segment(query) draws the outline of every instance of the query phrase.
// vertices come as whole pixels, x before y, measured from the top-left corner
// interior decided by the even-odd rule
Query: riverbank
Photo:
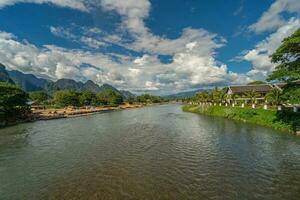
[[[5,122],[0,123],[0,128],[4,128],[3,127],[16,125],[22,123],[32,122],[42,120],[50,120],[64,118],[78,117],[83,116],[104,112],[115,111],[127,109],[140,108],[149,105],[139,104],[125,104],[123,105],[115,106],[111,106],[89,107],[82,107],[74,108],[76,107],[56,108],[32,108],[31,111],[30,115],[23,119],[12,120]]]
[[[48,120],[62,118],[67,118],[74,117],[83,116],[95,113],[103,112],[108,111],[113,111],[126,109],[137,108],[139,108],[145,106],[141,104],[126,104],[124,105],[114,106],[88,107],[84,107],[74,108],[70,107],[64,108],[58,108],[38,109],[34,109],[32,110],[33,118],[36,120]]]
[[[225,117],[231,119],[249,123],[260,125],[272,128],[278,130],[299,135],[300,127],[300,113],[286,112],[283,111],[279,112],[271,110],[256,109],[248,108],[229,107],[219,106],[211,106],[189,105],[184,105],[182,108],[183,111],[212,116]]]

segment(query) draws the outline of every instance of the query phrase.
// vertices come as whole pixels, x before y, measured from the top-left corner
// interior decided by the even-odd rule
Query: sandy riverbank
[[[86,107],[74,108],[70,107],[66,108],[49,108],[43,109],[39,108],[39,109],[34,108],[32,109],[33,119],[36,120],[47,120],[63,118],[75,117],[93,114],[94,113],[96,113],[108,111],[112,111],[125,109],[138,108],[145,106],[141,104],[124,104],[126,105],[121,105],[114,107]]]

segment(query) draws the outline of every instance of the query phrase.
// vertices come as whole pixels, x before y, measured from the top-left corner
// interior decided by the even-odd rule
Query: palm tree
[[[234,95],[233,93],[230,97],[230,99],[235,105],[236,101],[237,97],[238,99],[238,95],[234,93]]]
[[[281,104],[282,100],[282,91],[280,89],[276,88],[272,89],[269,93],[266,94],[265,99],[270,102],[274,105],[278,105]]]
[[[257,91],[252,90],[248,92],[246,92],[246,96],[249,98],[252,104],[255,104],[256,100],[256,99],[258,95],[256,92]]]

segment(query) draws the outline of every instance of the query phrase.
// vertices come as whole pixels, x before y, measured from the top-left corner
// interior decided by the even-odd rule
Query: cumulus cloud
[[[249,76],[254,78],[255,79],[264,79],[270,72],[274,70],[275,66],[275,64],[271,63],[270,60],[270,56],[280,45],[283,39],[289,36],[300,27],[300,21],[299,19],[291,18],[286,24],[282,26],[275,32],[270,35],[265,39],[257,44],[254,49],[248,51],[241,56],[240,59],[248,61],[252,63],[253,67],[253,69],[248,72]]]
[[[115,0],[89,1],[75,1],[77,6],[70,5],[68,7],[85,11],[89,11],[90,5],[94,4],[101,7],[105,10],[111,12],[115,12],[121,16],[121,30],[131,36],[130,42],[118,35],[109,34],[104,31],[97,28],[81,27],[79,31],[72,29],[67,29],[60,27],[50,27],[50,31],[55,35],[82,44],[91,48],[90,50],[67,49],[51,45],[46,45],[38,47],[30,43],[20,42],[14,35],[0,31],[0,60],[11,69],[15,69],[41,76],[47,76],[53,79],[63,78],[71,78],[82,81],[90,79],[100,84],[105,83],[111,84],[121,89],[128,89],[139,92],[148,91],[159,93],[171,91],[173,92],[206,86],[221,85],[246,82],[250,79],[245,75],[235,73],[228,71],[227,66],[216,60],[216,50],[226,45],[226,40],[218,35],[203,29],[196,29],[188,27],[182,30],[181,35],[177,38],[171,39],[155,35],[145,25],[144,21],[149,15],[151,7],[150,1],[146,0],[129,0],[123,1]],[[91,50],[94,48],[100,48],[111,43],[144,54],[138,57],[112,53],[102,53]],[[31,0],[26,2],[43,3],[53,3],[59,6],[67,6],[65,0],[48,1],[44,0]],[[166,64],[160,61],[159,55],[168,55],[172,57],[172,62]],[[0,6],[5,6],[5,1],[0,4]],[[13,1],[16,3],[26,1]]]
[[[250,26],[249,27],[250,30],[255,32],[258,33],[265,32],[263,31],[275,30],[285,24],[286,22],[282,15],[284,12],[291,13],[300,13],[300,5],[299,0],[276,0],[267,11],[263,13],[263,14],[258,21]]]

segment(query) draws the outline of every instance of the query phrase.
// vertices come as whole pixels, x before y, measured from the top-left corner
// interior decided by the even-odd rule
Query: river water
[[[44,121],[18,125],[0,130],[0,199],[124,199],[235,199],[281,199],[300,199],[300,138],[275,131],[271,129],[223,119],[182,112],[180,105],[163,105],[157,106],[99,114],[75,118]]]

